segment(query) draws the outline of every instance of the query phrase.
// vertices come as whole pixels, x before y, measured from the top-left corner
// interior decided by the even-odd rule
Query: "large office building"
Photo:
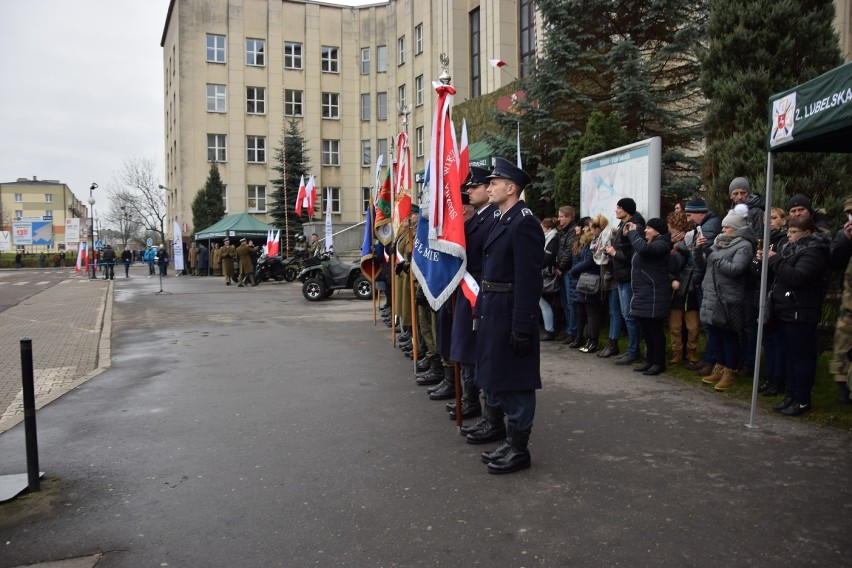
[[[15,181],[0,183],[0,230],[14,232],[16,226],[25,228],[22,235],[13,234],[10,243],[13,249],[32,251],[58,250],[67,246],[76,250],[79,238],[87,236],[86,230],[87,206],[78,199],[66,184],[56,180],[40,180],[34,176],[30,178],[19,178]],[[69,219],[79,219],[74,222],[75,235],[66,235],[66,226]],[[70,242],[66,242],[66,237],[71,237]]]
[[[425,169],[436,95],[432,86],[441,73],[439,55],[447,53],[456,103],[491,92],[528,73],[536,52],[537,24],[532,0],[392,0],[367,6],[347,7],[306,0],[171,0],[162,37],[164,74],[166,198],[169,218],[191,224],[191,202],[208,177],[211,162],[216,161],[226,190],[223,197],[227,213],[250,212],[267,222],[274,179],[274,155],[292,118],[299,124],[320,196],[330,187],[333,219],[336,224],[353,224],[363,220],[365,204],[374,181],[376,156],[383,153],[386,165],[393,140],[407,122],[414,171]],[[490,59],[503,60],[507,66],[500,68],[488,64]]]

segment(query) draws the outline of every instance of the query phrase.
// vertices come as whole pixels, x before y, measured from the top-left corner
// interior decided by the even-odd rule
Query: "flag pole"
[[[415,298],[414,271],[409,267],[409,281],[412,322],[412,328],[411,332],[412,342],[412,359],[416,375],[416,367],[419,356],[418,350],[419,346],[418,327],[417,323],[418,319]],[[400,103],[397,104],[398,113],[402,118],[403,131],[405,135],[406,148],[404,150],[398,146],[397,150],[399,157],[400,167],[410,168],[409,154],[407,138],[408,134],[408,117],[411,113],[411,105],[404,106]],[[414,233],[411,223],[411,216],[410,213],[407,222],[408,239],[411,255],[413,261],[413,249]],[[397,208],[393,207],[392,214]],[[414,188],[403,188],[411,190]],[[396,204],[396,195],[394,201]],[[402,151],[406,152],[405,156]]]

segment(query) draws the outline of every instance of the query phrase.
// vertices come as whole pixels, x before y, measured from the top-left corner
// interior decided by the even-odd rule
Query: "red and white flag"
[[[412,184],[410,150],[407,133],[401,132],[397,138],[398,157],[395,182],[393,189],[393,207],[392,218],[393,234],[399,237],[399,232],[402,222],[410,217],[411,213],[412,197],[411,198]]]
[[[507,65],[505,61],[498,59],[489,59],[489,63],[494,67],[496,68],[500,68]]]
[[[305,202],[306,193],[306,189],[305,184],[304,177],[302,174],[300,181],[299,189],[297,194],[295,206],[295,214],[301,216],[302,212],[303,203]]]
[[[459,180],[462,184],[466,179],[470,171],[470,165],[468,141],[468,135],[466,123],[466,119],[463,119],[461,135],[461,140],[459,150]]]
[[[307,208],[309,217],[313,217],[315,212],[315,205],[317,197],[316,191],[315,180],[313,175],[311,175],[305,189],[307,202],[306,203]]]
[[[78,254],[76,262],[75,272],[78,273],[82,271],[87,271],[88,260],[87,249],[87,243],[81,241],[79,244]]]

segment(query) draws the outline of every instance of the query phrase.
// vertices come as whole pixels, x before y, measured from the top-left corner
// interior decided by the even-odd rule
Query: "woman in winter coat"
[[[747,206],[739,204],[722,220],[722,231],[709,249],[705,247],[706,237],[701,236],[696,239],[696,250],[695,261],[698,268],[705,270],[702,285],[703,296],[700,311],[700,321],[711,328],[710,336],[717,362],[711,373],[702,380],[705,384],[714,384],[717,391],[724,391],[735,383],[741,351],[739,334],[744,323],[748,270],[756,249],[756,238],[752,229],[747,224]],[[737,320],[730,316],[741,314]],[[722,299],[718,294],[725,294]]]
[[[779,327],[773,320],[764,324],[763,335],[764,380],[759,385],[759,392],[766,396],[775,396],[785,391],[787,369],[785,368],[786,360],[782,338]],[[770,250],[779,252],[787,242],[786,214],[782,208],[773,207],[770,212]],[[755,259],[753,263],[753,277],[752,281],[753,295],[753,304],[755,311],[759,305],[760,295],[760,275],[762,263]],[[758,242],[758,254],[762,256],[762,246]]]
[[[602,241],[601,236],[608,225],[608,219],[601,213],[590,219],[589,230],[580,237],[579,243],[581,247],[579,261],[575,260],[571,270],[571,276],[576,282],[584,272],[601,278],[601,267],[595,259],[595,254],[602,248]],[[578,330],[587,329],[586,336],[588,340],[578,349],[583,353],[595,353],[599,347],[599,335],[601,324],[601,290],[594,294],[586,294],[577,290],[576,295]]]
[[[666,223],[661,218],[652,218],[647,221],[643,237],[637,230],[634,223],[627,224],[628,236],[634,251],[631,272],[631,282],[633,291],[630,312],[638,321],[646,341],[646,363],[633,369],[646,375],[658,375],[665,370],[666,345],[664,323],[668,318],[671,306],[671,287],[672,277],[669,271],[669,260],[671,248],[671,240]]]
[[[700,330],[699,319],[699,308],[697,297],[692,288],[692,276],[694,269],[690,247],[692,243],[694,225],[687,218],[685,212],[674,210],[667,217],[667,223],[672,242],[672,249],[669,261],[669,269],[674,279],[671,285],[673,290],[669,326],[672,357],[669,363],[673,365],[681,363],[684,357],[683,340],[684,323],[686,328],[686,358],[689,363],[698,364],[697,341]]]
[[[787,233],[787,243],[780,252],[770,250],[768,259],[772,313],[781,337],[788,377],[785,398],[772,408],[789,416],[801,415],[811,409],[811,392],[814,382],[818,352],[817,345],[817,325],[821,319],[823,299],[826,293],[830,243],[831,237],[829,233],[817,231],[813,218],[798,217],[789,219]],[[762,260],[762,250],[757,255],[758,260]]]
[[[570,280],[574,287],[572,294],[574,301],[574,308],[577,320],[577,332],[575,337],[568,347],[578,349],[586,346],[588,342],[588,334],[585,328],[585,320],[581,321],[580,318],[583,311],[581,300],[576,289],[577,280],[581,271],[574,270],[583,259],[585,249],[593,237],[589,234],[591,230],[591,218],[587,217],[583,217],[578,221],[576,229],[578,231],[578,235],[573,243],[571,268],[569,271]]]
[[[542,270],[543,277],[550,275],[555,275],[558,245],[556,222],[553,218],[546,218],[541,221],[541,226],[545,236],[544,259]],[[554,325],[554,314],[551,302],[553,298],[552,294],[545,295],[544,292],[539,300],[539,307],[541,311],[545,331],[544,335],[540,337],[540,341],[553,341],[556,336]]]

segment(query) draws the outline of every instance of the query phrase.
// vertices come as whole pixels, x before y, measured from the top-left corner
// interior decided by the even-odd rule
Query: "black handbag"
[[[559,293],[561,290],[561,277],[558,276],[552,267],[547,268],[542,270],[543,284],[542,294],[546,294],[551,295]]]
[[[583,272],[578,279],[576,288],[578,293],[582,293],[586,295],[594,295],[599,293],[601,285],[601,278],[599,274],[587,273]]]

